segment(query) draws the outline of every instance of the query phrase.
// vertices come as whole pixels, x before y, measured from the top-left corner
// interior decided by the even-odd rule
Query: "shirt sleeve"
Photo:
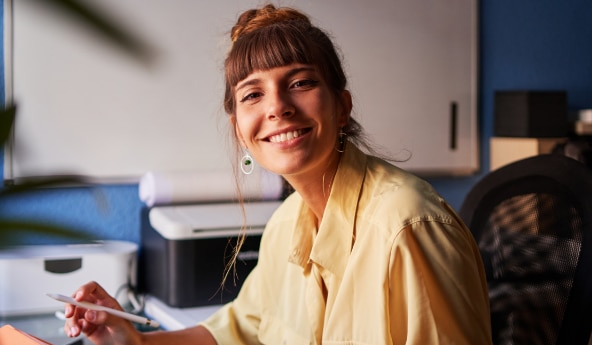
[[[289,236],[290,232],[282,231],[285,215],[279,211],[286,209],[290,210],[293,206],[284,207],[285,201],[269,220],[263,233],[260,244],[258,263],[248,276],[241,288],[239,293],[234,301],[230,302],[201,324],[209,330],[219,344],[260,344],[262,317],[263,311],[268,303],[269,297],[266,293],[269,289],[278,290],[274,284],[279,279],[278,269],[282,270],[286,264],[285,260],[277,259],[286,253],[282,246],[287,244],[288,240],[282,236]],[[281,262],[279,269],[275,264]]]
[[[491,344],[488,294],[484,277],[479,267],[480,259],[478,249],[467,229],[455,222],[449,223],[432,220],[418,220],[409,224],[394,236],[390,262],[390,298],[391,332],[394,344]]]
[[[255,292],[260,291],[256,286],[259,279],[258,269],[256,266],[251,272],[245,281],[236,299],[224,306],[213,315],[201,324],[208,329],[216,340],[218,344],[259,344],[258,339],[258,330],[261,318],[259,307],[261,305],[258,301],[259,295]]]

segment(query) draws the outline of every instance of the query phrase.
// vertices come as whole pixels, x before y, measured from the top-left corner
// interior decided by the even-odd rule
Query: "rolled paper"
[[[139,198],[149,207],[161,205],[182,204],[201,202],[213,202],[236,201],[238,197],[237,188],[237,180],[232,172],[164,172],[150,171],[143,175],[139,183]],[[283,190],[282,177],[259,168],[250,175],[239,175],[238,184],[242,195],[245,200],[275,200],[281,197]]]

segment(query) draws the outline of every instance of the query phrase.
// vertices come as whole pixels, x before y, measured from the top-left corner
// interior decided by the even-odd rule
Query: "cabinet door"
[[[89,0],[155,45],[160,54],[155,67],[147,70],[73,22],[54,15],[36,2],[5,0],[5,16],[14,29],[5,31],[5,45],[9,58],[6,63],[7,91],[19,104],[13,145],[8,150],[5,179],[75,172],[114,182],[136,180],[147,171],[208,171],[229,169],[226,120],[222,110],[222,64],[228,44],[227,33],[241,11],[257,5],[260,1],[200,1]],[[420,174],[468,174],[478,169],[478,152],[476,111],[476,0],[290,0],[280,4],[297,7],[310,14],[312,20],[331,34],[342,51],[354,99],[354,116],[359,119],[375,142],[385,147],[394,158],[409,159],[399,165]]]
[[[376,0],[363,2],[352,0],[326,0],[311,2],[311,8],[316,8],[317,18],[322,23],[327,23],[343,51],[354,97],[354,113],[377,143],[383,146],[396,158],[409,159],[398,165],[421,174],[469,174],[478,170],[478,129],[476,112],[477,86],[477,4],[475,0]]]

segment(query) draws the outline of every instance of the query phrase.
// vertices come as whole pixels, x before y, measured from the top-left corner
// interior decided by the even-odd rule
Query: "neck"
[[[329,198],[335,174],[337,170],[341,155],[336,155],[335,159],[331,160],[329,164],[324,167],[318,172],[313,172],[308,174],[296,176],[283,176],[296,191],[300,194],[304,201],[316,216],[317,220],[317,224],[320,224]]]

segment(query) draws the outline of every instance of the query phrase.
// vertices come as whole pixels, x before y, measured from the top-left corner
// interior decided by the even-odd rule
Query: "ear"
[[[241,147],[246,148],[246,146],[244,142],[243,137],[238,126],[238,124],[236,120],[236,116],[232,115],[228,117],[230,118],[229,119],[230,125],[234,128],[235,136],[237,142]]]
[[[339,127],[345,126],[349,121],[350,116],[351,112],[353,106],[351,93],[347,90],[343,90],[340,96],[341,96],[339,104],[339,111],[337,121]]]

